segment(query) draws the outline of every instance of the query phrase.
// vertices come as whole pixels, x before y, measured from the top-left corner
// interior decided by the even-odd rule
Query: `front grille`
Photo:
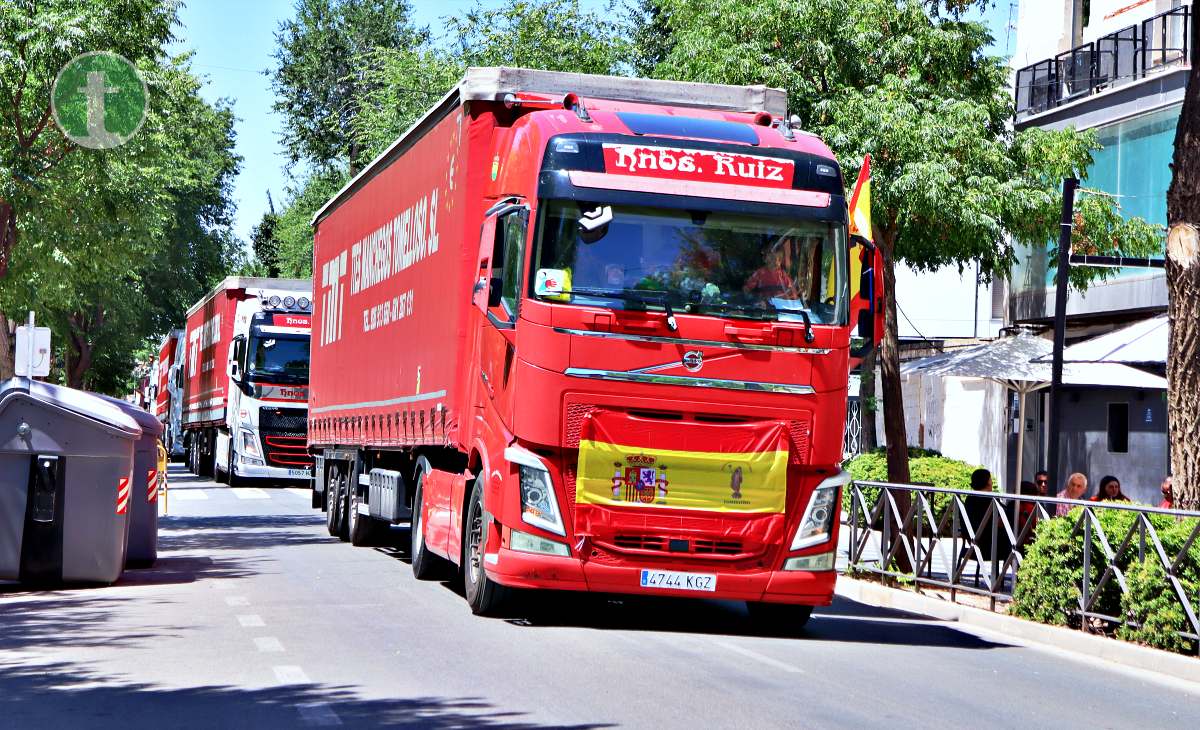
[[[613,539],[613,545],[619,549],[653,551],[675,554],[720,555],[729,556],[741,554],[744,550],[741,541],[731,540],[691,539],[675,539],[659,535],[616,535]]]
[[[288,436],[264,434],[263,437],[266,460],[269,465],[287,468],[308,468],[313,464],[313,458],[307,452],[306,438],[302,436]]]
[[[307,413],[305,409],[294,408],[262,407],[259,414],[259,425],[261,430],[265,432],[274,432],[285,435],[296,436],[304,436],[307,431]]]

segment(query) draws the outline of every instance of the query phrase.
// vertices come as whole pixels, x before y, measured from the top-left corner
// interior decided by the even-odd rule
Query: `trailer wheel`
[[[466,515],[462,557],[464,592],[467,601],[473,613],[477,615],[491,615],[497,612],[508,597],[508,589],[492,580],[487,576],[484,564],[484,552],[491,523],[482,505],[483,488],[480,478],[472,479],[473,485]]]
[[[347,482],[348,500],[347,514],[347,532],[350,543],[354,546],[366,546],[374,539],[378,526],[377,521],[368,516],[358,514],[358,508],[361,502],[357,485]]]
[[[807,605],[785,604],[747,601],[747,608],[752,622],[756,627],[774,634],[787,635],[793,635],[801,633],[811,616],[814,607]]]
[[[433,580],[446,577],[449,573],[447,561],[429,551],[425,545],[423,531],[423,492],[422,483],[426,472],[429,467],[428,462],[422,458],[423,465],[418,468],[412,507],[412,516],[410,520],[410,556],[414,577],[419,580]]]
[[[335,464],[327,469],[325,494],[327,517],[327,529],[329,534],[343,539],[342,510],[343,501],[340,489],[341,479],[339,467]]]

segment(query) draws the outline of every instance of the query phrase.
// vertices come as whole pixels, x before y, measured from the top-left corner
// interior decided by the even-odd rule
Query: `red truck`
[[[162,440],[169,457],[174,458],[183,456],[183,443],[180,420],[182,412],[180,399],[182,392],[178,366],[183,354],[183,330],[175,329],[169,332],[160,345],[158,358],[152,370],[153,415],[164,425]]]
[[[311,284],[309,280],[227,277],[188,311],[183,343],[187,354],[183,364],[182,427],[188,466],[195,473],[234,483],[246,480],[309,480],[312,460],[307,451],[306,438],[310,332],[311,328]]]
[[[511,587],[742,599],[756,616],[795,627],[832,599],[840,489],[849,479],[840,466],[854,322],[870,347],[879,297],[874,249],[847,240],[847,206],[840,167],[825,143],[787,123],[785,92],[761,87],[732,87],[499,68],[471,68],[461,83],[314,215],[314,329],[309,406],[309,446],[315,457],[314,504],[325,507],[330,532],[359,545],[381,524],[411,522],[412,566],[418,579],[462,570],[466,598],[475,613],[492,612]],[[867,262],[853,299],[849,257]]]

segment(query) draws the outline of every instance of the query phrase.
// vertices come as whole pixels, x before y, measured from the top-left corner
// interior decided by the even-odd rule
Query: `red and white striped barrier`
[[[126,477],[121,477],[118,483],[116,503],[116,514],[123,515],[127,513],[129,505],[131,492],[130,478]]]

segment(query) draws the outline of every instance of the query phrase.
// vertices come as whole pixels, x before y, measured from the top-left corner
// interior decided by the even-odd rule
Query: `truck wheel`
[[[214,473],[213,478],[216,483],[229,483],[231,486],[230,471],[230,463],[232,460],[232,449],[231,447],[226,464],[226,469],[222,470],[219,465],[216,464],[216,458],[214,453]]]
[[[235,488],[245,486],[244,483],[245,480],[237,475],[235,469],[237,458],[231,444],[227,465],[226,476],[230,487]]]
[[[348,523],[347,531],[350,543],[355,546],[366,546],[372,541],[376,532],[377,522],[369,516],[358,514],[358,507],[362,503],[357,485],[347,483],[348,497],[348,507],[347,511]]]
[[[492,615],[502,606],[508,595],[508,589],[492,580],[487,576],[484,564],[484,551],[490,527],[490,523],[482,504],[483,487],[479,478],[472,479],[473,485],[466,515],[462,557],[464,592],[467,601],[473,613],[477,615]]]
[[[747,601],[747,606],[751,621],[757,627],[774,634],[793,635],[801,632],[811,617],[813,607],[808,605],[785,604]]]
[[[335,465],[329,467],[327,471],[325,492],[327,519],[327,529],[330,536],[340,537],[342,532],[341,519],[342,510],[341,509],[342,501],[339,488],[340,482],[339,467]]]
[[[418,472],[417,476],[410,523],[410,556],[414,577],[419,580],[433,580],[446,577],[449,573],[447,561],[429,551],[425,545],[423,531],[423,491],[422,484],[426,471],[423,467]]]

